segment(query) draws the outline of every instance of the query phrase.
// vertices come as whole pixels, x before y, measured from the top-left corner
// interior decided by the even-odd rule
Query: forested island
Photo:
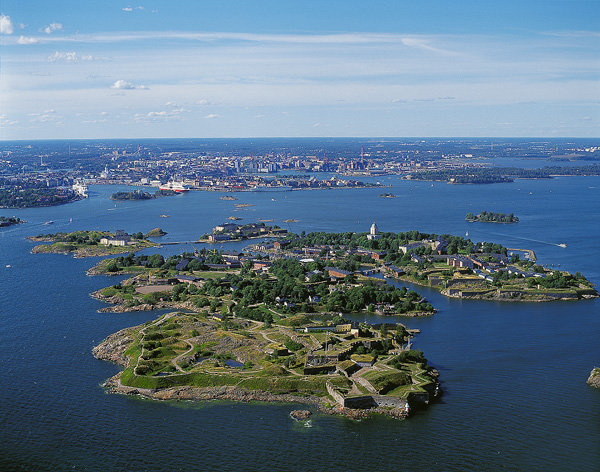
[[[519,254],[510,252],[500,244],[489,242],[473,242],[460,236],[428,234],[417,231],[398,233],[379,233],[376,229],[375,233],[303,233],[299,236],[289,234],[286,241],[254,245],[254,248],[289,257],[314,257],[322,266],[335,265],[351,274],[375,270],[386,276],[438,289],[443,294],[450,297],[511,301],[538,301],[573,300],[597,297],[598,293],[590,282],[578,272],[574,274],[538,265],[529,255],[521,260]]]
[[[0,227],[5,227],[12,226],[12,225],[24,223],[25,221],[17,217],[8,217],[0,216]]]
[[[508,214],[483,211],[477,215],[470,212],[466,215],[465,220],[472,222],[481,222],[504,223],[514,223],[519,222],[519,218],[512,213]]]
[[[156,228],[146,236],[140,232],[129,234],[121,230],[112,233],[108,231],[77,231],[69,233],[41,234],[37,236],[27,238],[35,242],[52,243],[37,245],[32,249],[31,253],[49,253],[68,254],[72,253],[77,257],[93,257],[133,252],[159,245],[146,239],[147,237],[164,234],[160,228]]]
[[[121,191],[113,193],[110,198],[112,200],[122,201],[135,200],[146,200],[153,199],[161,197],[178,195],[174,190],[161,190],[159,189],[153,194],[139,190],[132,191],[128,192]]]
[[[516,179],[548,179],[557,176],[595,176],[600,175],[600,164],[594,164],[587,166],[548,166],[538,169],[528,169],[512,167],[484,167],[476,168],[472,167],[455,169],[428,171],[414,172],[403,178],[413,180],[438,181],[444,181],[454,184],[477,184],[500,183],[512,182]]]

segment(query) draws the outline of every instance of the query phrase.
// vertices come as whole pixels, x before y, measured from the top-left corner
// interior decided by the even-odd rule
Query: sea
[[[290,419],[290,411],[307,406],[296,404],[237,403],[226,401],[192,402],[161,401],[107,394],[101,384],[121,367],[93,358],[91,349],[113,332],[154,319],[159,312],[98,313],[106,305],[90,297],[90,292],[118,282],[123,277],[87,276],[85,271],[99,260],[29,253],[34,245],[26,237],[53,232],[91,229],[136,232],[160,227],[169,233],[160,240],[176,244],[146,251],[173,255],[203,247],[193,241],[231,216],[241,217],[240,224],[265,219],[291,231],[366,232],[375,221],[381,231],[467,235],[473,241],[495,241],[507,247],[535,250],[539,264],[581,274],[600,285],[600,177],[566,177],[487,185],[458,185],[400,180],[396,175],[362,179],[380,182],[389,188],[348,189],[236,193],[237,201],[223,201],[217,192],[194,192],[149,201],[113,202],[109,198],[114,191],[132,189],[125,186],[90,186],[88,199],[57,207],[0,211],[5,216],[18,216],[28,223],[0,229],[0,471],[397,471],[600,471],[600,391],[585,384],[591,369],[600,365],[600,300],[539,303],[509,303],[450,299],[429,288],[413,286],[440,311],[431,318],[384,318],[420,330],[413,343],[439,371],[444,395],[440,401],[402,421],[379,416],[359,421],[314,412],[309,427]],[[510,225],[465,222],[465,214],[484,210],[516,214],[521,222]],[[241,250],[247,242],[218,245],[214,247]],[[353,319],[382,322],[376,315],[357,315]],[[382,192],[394,193],[398,198],[379,198]],[[254,205],[237,209],[239,202]]]

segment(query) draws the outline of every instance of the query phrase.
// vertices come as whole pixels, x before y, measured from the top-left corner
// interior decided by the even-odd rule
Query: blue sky
[[[402,1],[225,0],[219,1],[75,1],[2,0],[0,11],[0,139],[184,137],[323,136],[483,136],[599,137],[600,129],[600,1]]]

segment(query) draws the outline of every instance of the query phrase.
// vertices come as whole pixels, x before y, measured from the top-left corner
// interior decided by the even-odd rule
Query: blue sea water
[[[484,186],[462,186],[404,181],[388,176],[379,178],[398,199],[377,198],[382,189],[350,189],[237,194],[239,201],[221,201],[218,193],[200,192],[148,201],[115,203],[108,199],[116,187],[92,186],[88,200],[53,208],[1,211],[2,215],[23,217],[29,223],[0,230],[0,470],[57,471],[68,470],[111,471],[245,470],[332,471],[364,470],[491,471],[594,471],[600,469],[600,392],[584,384],[591,369],[600,365],[600,301],[518,304],[448,299],[425,287],[414,287],[440,310],[434,317],[397,320],[421,331],[414,343],[439,370],[445,394],[442,401],[404,421],[378,417],[358,422],[334,416],[314,415],[309,429],[293,422],[287,414],[299,405],[265,404],[162,402],[106,394],[100,384],[120,367],[92,358],[91,348],[112,332],[153,319],[157,313],[96,313],[104,304],[91,298],[88,293],[116,282],[115,278],[86,276],[84,271],[97,261],[58,255],[32,255],[28,236],[48,232],[94,229],[146,231],[159,226],[168,232],[165,242],[188,242],[158,250],[167,255],[192,250],[191,241],[232,215],[243,217],[242,223],[264,218],[293,231],[367,231],[374,220],[382,231],[416,231],[466,235],[474,241],[495,241],[509,247],[534,249],[540,263],[582,273],[595,283],[600,284],[600,177],[577,177],[522,181]],[[483,210],[515,213],[522,222],[512,225],[466,223],[464,214]],[[256,205],[236,212],[236,202]],[[243,242],[223,247],[241,249]],[[284,219],[297,219],[298,223],[283,223]]]

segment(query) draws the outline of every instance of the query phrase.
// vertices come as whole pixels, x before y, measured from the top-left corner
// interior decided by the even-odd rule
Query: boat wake
[[[512,235],[508,235],[500,233],[491,233],[489,234],[511,238],[519,239],[521,240],[534,242],[547,245],[560,247],[565,248],[568,246],[564,243],[556,243],[545,241],[538,240],[530,238],[523,237]]]

